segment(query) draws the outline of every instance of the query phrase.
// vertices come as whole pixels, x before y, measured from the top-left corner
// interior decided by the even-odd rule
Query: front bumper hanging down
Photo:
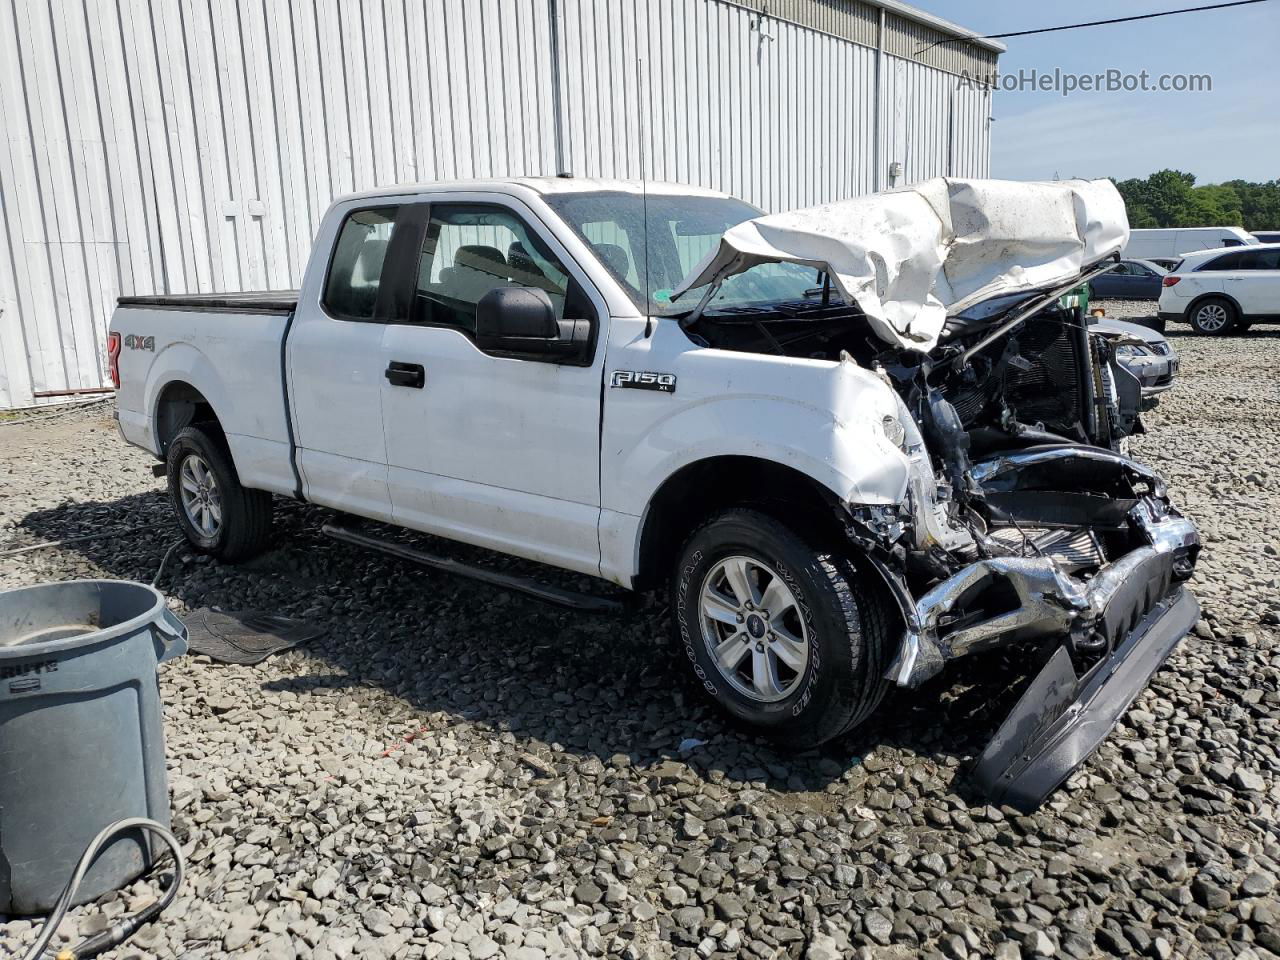
[[[1100,744],[1184,636],[1193,628],[1199,616],[1199,604],[1187,588],[1179,587],[1158,603],[1108,656],[1093,667],[1084,677],[1077,677],[1066,647],[1058,647],[984,750],[972,772],[974,784],[993,800],[1029,812],[1037,808]]]
[[[1134,507],[1129,516],[1145,534],[1146,543],[1103,567],[1090,580],[1074,576],[1052,557],[993,557],[973,563],[931,589],[904,612],[909,626],[888,677],[903,686],[914,687],[938,673],[950,659],[1022,640],[1060,638],[1061,642],[979,758],[972,775],[978,787],[994,801],[1032,811],[1094,751],[1179,642],[1192,630],[1200,614],[1196,599],[1182,584],[1191,574],[1201,544],[1193,523],[1174,512],[1159,510],[1147,499]],[[969,605],[995,588],[1007,599],[1007,608],[975,622],[967,613]],[[1077,675],[1070,650],[1089,653],[1083,659],[1091,664],[1082,676]]]

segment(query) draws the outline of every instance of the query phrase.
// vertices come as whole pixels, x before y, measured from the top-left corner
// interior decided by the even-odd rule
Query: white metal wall
[[[435,179],[553,173],[671,179],[721,188],[772,210],[801,206],[876,189],[890,161],[904,163],[904,182],[940,174],[987,175],[989,95],[958,90],[955,75],[719,0],[51,0],[39,2],[0,3],[0,408],[46,402],[35,394],[104,386],[105,330],[116,295],[287,287],[298,284],[318,219],[333,196],[372,186]]]

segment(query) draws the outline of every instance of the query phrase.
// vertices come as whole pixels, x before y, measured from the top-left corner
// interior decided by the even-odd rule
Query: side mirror
[[[584,320],[557,321],[551,299],[543,289],[525,287],[497,287],[487,292],[477,303],[476,342],[481,351],[501,356],[574,362],[585,357],[589,334],[589,323]]]
[[[477,304],[477,340],[541,340],[558,338],[559,330],[553,306],[546,292],[540,289],[523,287],[496,287],[485,294]]]

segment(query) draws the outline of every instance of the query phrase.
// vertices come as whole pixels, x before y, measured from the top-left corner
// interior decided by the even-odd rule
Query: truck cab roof
[[[486,178],[401,184],[357,192],[344,196],[340,200],[367,199],[423,192],[461,192],[477,190],[498,190],[506,192],[513,188],[524,188],[540,195],[600,192],[617,192],[639,194],[646,191],[652,194],[728,197],[726,193],[699,186],[672,182],[606,178],[581,178],[569,176]]]

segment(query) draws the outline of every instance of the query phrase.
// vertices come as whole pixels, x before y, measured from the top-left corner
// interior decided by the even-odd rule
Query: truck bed
[[[126,307],[191,311],[236,312],[263,314],[290,314],[297,306],[298,290],[279,290],[275,291],[251,291],[227,293],[139,296],[124,296],[117,299],[118,306]]]

